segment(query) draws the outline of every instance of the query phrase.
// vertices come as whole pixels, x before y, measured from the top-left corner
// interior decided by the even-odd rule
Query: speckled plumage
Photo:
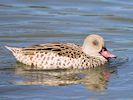
[[[87,54],[82,50],[82,46],[77,45],[72,43],[49,43],[45,44],[35,45],[28,47],[19,48],[13,47],[5,47],[7,48],[11,51],[18,61],[31,66],[27,66],[26,70],[27,69],[37,70],[54,69],[84,69],[91,68],[95,67],[100,66],[106,63],[107,60],[106,60],[100,56],[92,56],[88,54]]]

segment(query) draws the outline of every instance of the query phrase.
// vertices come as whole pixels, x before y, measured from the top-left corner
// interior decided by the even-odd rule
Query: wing
[[[81,47],[81,46],[71,43],[65,43],[67,44],[63,43],[50,43],[46,44],[34,45],[29,47],[25,47],[21,49],[24,55],[34,55],[34,54],[39,52],[40,53],[51,53],[51,52],[56,54],[60,56],[64,56],[72,58],[79,58],[81,54],[82,52],[83,54]]]

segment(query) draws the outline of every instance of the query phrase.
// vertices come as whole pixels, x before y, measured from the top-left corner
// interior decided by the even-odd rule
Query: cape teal
[[[32,46],[19,48],[15,47],[11,47],[5,46],[6,48],[10,50],[18,61],[29,66],[26,67],[26,69],[36,70],[40,70],[57,69],[85,69],[92,68],[96,67],[101,66],[107,63],[109,58],[116,57],[115,55],[111,54],[112,53],[108,51],[105,46],[104,40],[101,36],[94,34],[93,34],[86,37],[82,46],[74,44],[75,43],[50,43],[35,45]]]

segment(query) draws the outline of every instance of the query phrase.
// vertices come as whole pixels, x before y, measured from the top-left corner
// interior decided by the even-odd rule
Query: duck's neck
[[[94,49],[90,47],[84,46],[83,45],[82,50],[83,52],[89,56],[90,56],[101,59],[103,62],[107,62],[107,61],[103,56],[102,57],[100,53],[96,53],[98,52]]]

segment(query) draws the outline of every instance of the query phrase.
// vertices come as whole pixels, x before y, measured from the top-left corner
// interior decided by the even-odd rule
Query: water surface
[[[30,100],[28,99],[37,100],[89,100],[133,100],[133,70],[132,66],[133,64],[132,60],[133,58],[133,17],[133,0],[55,0],[1,0],[0,3],[0,100]],[[109,68],[105,67],[98,68],[94,70],[85,70],[79,71],[75,70],[69,71],[43,71],[39,72],[29,71],[24,71],[20,68],[25,65],[18,64],[9,51],[4,48],[4,45],[15,46],[19,46],[19,47],[32,45],[33,44],[37,44],[51,42],[71,42],[76,43],[82,45],[83,39],[88,35],[93,33],[98,33],[106,39],[106,44],[110,51],[116,54],[120,58],[129,58],[128,62],[121,64],[117,64]]]

